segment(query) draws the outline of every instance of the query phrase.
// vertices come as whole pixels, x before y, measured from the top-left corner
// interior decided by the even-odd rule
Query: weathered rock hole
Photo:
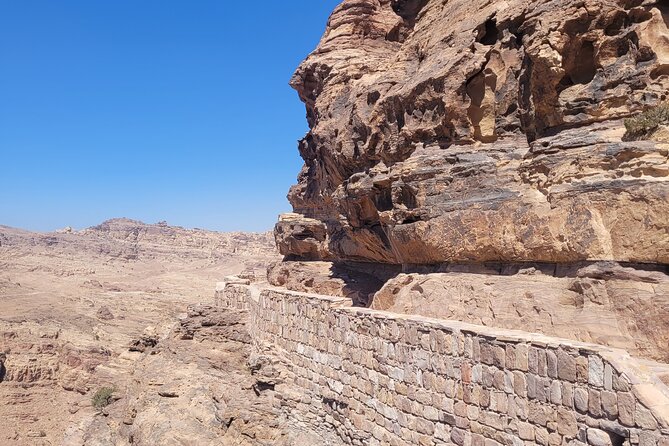
[[[589,30],[592,19],[591,17],[584,18],[581,17],[566,21],[564,25],[564,33],[570,36],[576,36],[581,35],[585,33]]]
[[[404,36],[402,31],[403,27],[403,23],[400,23],[395,26],[388,32],[386,36],[386,40],[392,42],[403,42],[404,40]]]
[[[367,98],[367,104],[370,105],[375,104],[378,100],[380,97],[380,93],[377,91],[373,91],[375,92],[368,93]]]
[[[634,8],[629,13],[629,19],[634,23],[641,23],[650,20],[652,17],[652,13],[646,9],[640,8]]]
[[[655,59],[657,57],[656,56],[655,52],[651,48],[647,46],[640,47],[636,54],[636,63],[641,63],[650,61]]]
[[[374,203],[377,210],[382,212],[392,210],[393,208],[392,196],[390,187],[382,187],[384,188],[379,188],[377,193],[374,198]]]
[[[469,80],[466,87],[467,96],[470,98],[471,104],[467,112],[471,123],[474,128],[474,138],[483,142],[493,142],[496,138],[494,130],[488,129],[484,132],[482,129],[485,120],[495,119],[494,112],[489,105],[484,105],[487,88],[493,95],[496,88],[496,76],[492,74],[486,75],[486,71],[484,70]]]
[[[395,201],[396,200],[410,210],[414,209],[418,206],[417,201],[416,195],[410,186],[406,185],[402,185],[396,195]]]
[[[497,27],[497,23],[494,17],[487,20],[486,21],[481,28],[477,41],[478,42],[488,46],[494,45],[499,39],[499,31]]]
[[[630,49],[630,42],[627,40],[621,40],[617,42],[616,43],[616,56],[621,57],[629,53]]]
[[[595,61],[595,51],[593,43],[589,41],[584,41],[576,52],[575,61],[573,65],[567,69],[567,75],[572,84],[589,84],[594,78],[597,69]]]
[[[422,221],[421,217],[418,215],[411,215],[407,217],[402,221],[402,224],[410,224]]]
[[[391,0],[391,6],[394,12],[405,20],[413,21],[421,10],[427,4],[428,0]]]
[[[396,121],[398,129],[398,131],[401,131],[405,125],[405,121],[404,112],[401,110],[396,113]]]
[[[627,14],[623,11],[619,11],[613,18],[604,31],[607,36],[614,36],[620,33],[622,29],[627,28],[630,24],[630,20]]]
[[[518,110],[518,104],[512,102],[504,113],[504,115],[510,115],[514,113]]]
[[[656,68],[650,73],[651,79],[655,80],[662,76],[669,76],[669,65],[663,65]]]

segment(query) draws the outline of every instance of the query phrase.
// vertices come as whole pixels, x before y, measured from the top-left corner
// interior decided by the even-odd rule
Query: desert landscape
[[[0,445],[269,445],[669,446],[669,3],[665,0],[343,0],[332,12],[318,47],[300,64],[289,82],[305,105],[309,131],[297,145],[304,164],[287,196],[293,211],[280,215],[272,233],[226,233],[114,218],[88,229],[38,233],[0,226]]]
[[[197,445],[219,440],[226,416],[229,424],[239,410],[248,415],[248,425],[237,428],[242,432],[257,430],[269,438],[281,438],[268,430],[265,404],[256,400],[246,359],[249,351],[242,335],[236,341],[218,333],[240,322],[233,314],[225,317],[219,329],[215,323],[201,332],[197,320],[218,315],[188,308],[193,305],[213,305],[215,281],[232,273],[263,274],[267,263],[278,259],[271,234],[218,233],[117,219],[80,231],[64,230],[56,233],[40,234],[0,226],[0,349],[2,368],[0,379],[0,443],[4,445],[109,444],[127,444],[133,435],[135,444],[164,444],[182,441]],[[104,416],[92,404],[92,395],[102,388],[114,388],[114,398],[121,398]],[[179,405],[171,394],[191,395],[193,407]],[[140,417],[133,428],[135,413]],[[238,427],[233,422],[230,434]],[[260,425],[254,418],[265,420]]]

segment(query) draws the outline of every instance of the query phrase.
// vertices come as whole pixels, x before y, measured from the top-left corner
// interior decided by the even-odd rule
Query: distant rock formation
[[[431,264],[447,262],[568,262],[602,260],[669,264],[669,149],[665,129],[640,140],[626,141],[624,120],[666,102],[669,89],[669,4],[663,0],[507,0],[502,2],[421,0],[345,0],[333,13],[318,48],[300,66],[290,82],[306,105],[310,131],[298,146],[305,163],[296,186],[288,193],[295,212],[280,219],[275,231],[280,252],[292,259],[361,261],[396,264]]]

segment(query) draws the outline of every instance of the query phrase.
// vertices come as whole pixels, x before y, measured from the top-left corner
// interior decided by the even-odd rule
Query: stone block
[[[639,446],[657,446],[659,437],[659,434],[654,432],[648,432],[644,431],[639,433]]]
[[[613,370],[610,364],[605,364],[604,369],[604,388],[609,391],[613,390]]]
[[[547,375],[547,360],[546,351],[542,349],[540,349],[537,353],[538,366],[537,367],[537,372],[539,376],[546,377]]]
[[[550,378],[558,378],[558,367],[557,354],[551,350],[546,350],[547,369],[547,373]]]
[[[485,437],[479,434],[475,433],[471,435],[471,446],[484,446],[485,442]]]
[[[599,429],[589,428],[587,430],[587,439],[589,444],[593,446],[612,446],[612,443],[610,435],[604,431]]]
[[[537,426],[546,426],[548,423],[548,418],[547,414],[542,405],[538,404],[531,404],[529,408],[528,420],[532,423]]]
[[[574,393],[573,395],[574,387],[572,383],[566,382],[561,382],[562,390],[562,405],[573,410],[574,406]]]
[[[518,435],[522,440],[533,441],[535,440],[535,427],[531,424],[523,422],[518,422]]]
[[[559,446],[562,444],[562,440],[560,436],[557,432],[551,432],[548,438],[548,442],[549,446]]]
[[[657,422],[654,417],[650,410],[649,410],[637,402],[634,415],[636,425],[641,428],[646,429],[654,430],[658,428]]]
[[[416,418],[416,431],[423,434],[428,435],[433,435],[434,433],[435,428],[435,424],[431,421],[420,418]]]
[[[608,391],[601,392],[601,397],[602,409],[604,413],[608,418],[613,419],[617,418],[618,414],[618,409],[617,396],[614,392]]]
[[[451,441],[455,444],[459,446],[464,446],[465,440],[465,433],[466,432],[461,429],[457,428],[453,428],[451,432]]]
[[[593,389],[588,389],[588,411],[591,416],[598,418],[602,416],[601,395],[600,391]]]
[[[514,368],[524,372],[528,371],[528,346],[524,344],[520,344],[516,346],[515,353],[515,363]]]
[[[562,403],[562,398],[561,383],[556,380],[551,382],[550,389],[550,399],[551,403],[558,405]]]
[[[525,378],[525,374],[521,371],[513,371],[513,389],[515,394],[522,397],[527,397],[527,383]]]
[[[576,358],[576,363],[577,383],[588,383],[588,360],[585,356],[580,356]]]
[[[589,395],[587,389],[579,387],[574,389],[574,402],[575,408],[580,412],[585,414],[588,410],[589,405],[588,402]]]
[[[629,392],[631,389],[631,387],[627,377],[613,373],[612,382],[613,390],[620,392]]]
[[[431,406],[425,406],[424,410],[423,415],[426,419],[433,421],[438,421],[439,419],[439,411],[435,408]]]
[[[439,440],[444,441],[448,441],[450,438],[451,432],[450,434],[450,429],[447,425],[440,423],[435,423],[435,430],[434,437]]]
[[[538,377],[536,380],[535,385],[536,399],[541,402],[548,402],[550,398],[550,382],[549,378]]]
[[[563,350],[558,350],[557,354],[557,358],[558,376],[561,380],[572,382],[576,382],[576,358]]]
[[[505,348],[500,346],[493,346],[493,365],[501,369],[506,368],[506,355]]]
[[[469,419],[462,417],[456,417],[456,427],[462,429],[466,431],[469,431],[470,426],[470,422]]]
[[[500,370],[496,370],[493,376],[493,385],[495,389],[503,391],[505,390],[505,375],[504,371]]]
[[[527,374],[526,377],[527,393],[527,397],[530,399],[536,399],[536,395],[537,380],[538,378],[533,374]]]
[[[603,360],[599,356],[595,355],[591,355],[588,359],[588,383],[593,386],[598,387],[604,387],[604,367]]]
[[[509,371],[510,370],[505,370],[504,375],[504,391],[509,394],[515,393],[514,392],[514,377],[513,372]]]
[[[528,354],[528,369],[529,373],[534,374],[538,374],[538,355],[539,349],[538,349],[534,347],[529,347]]]
[[[540,427],[536,427],[535,430],[535,439],[536,443],[543,446],[547,446],[549,441],[549,433],[547,429]]]
[[[562,407],[558,409],[557,418],[557,429],[559,434],[569,438],[575,438],[577,435],[579,430],[578,429],[577,420],[574,412],[568,409]]]

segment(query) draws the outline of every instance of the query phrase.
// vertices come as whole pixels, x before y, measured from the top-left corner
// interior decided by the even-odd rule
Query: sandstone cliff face
[[[371,308],[401,313],[462,321],[490,327],[514,329],[589,342],[624,349],[634,356],[669,363],[669,282],[667,275],[660,272],[643,271],[611,265],[592,265],[580,268],[572,274],[565,273],[557,275],[533,267],[520,269],[513,275],[492,273],[489,269],[466,273],[446,269],[442,273],[422,274],[401,274],[386,283],[374,296]]]
[[[504,261],[573,262],[585,260],[609,260],[646,263],[669,263],[669,143],[661,137],[626,142],[623,119],[666,101],[669,88],[669,3],[665,0],[510,0],[494,2],[486,0],[345,0],[333,13],[321,43],[296,72],[291,82],[306,105],[310,131],[298,146],[305,164],[289,196],[295,212],[281,218],[274,232],[282,254],[296,259],[349,260],[399,264]]]

